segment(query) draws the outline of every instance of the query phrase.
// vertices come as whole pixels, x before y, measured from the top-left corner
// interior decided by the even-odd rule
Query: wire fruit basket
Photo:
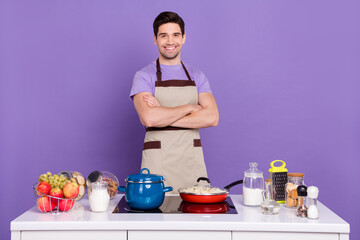
[[[53,214],[59,214],[63,212],[66,212],[72,209],[74,205],[76,197],[72,198],[61,198],[52,196],[42,193],[41,192],[37,190],[37,185],[40,183],[35,183],[34,185],[33,183],[34,195],[36,200],[36,204],[38,208],[41,212],[50,212]]]

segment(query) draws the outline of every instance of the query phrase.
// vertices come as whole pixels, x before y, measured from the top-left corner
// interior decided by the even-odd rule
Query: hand
[[[193,105],[193,109],[192,113],[197,112],[203,110],[203,107],[200,105]]]
[[[153,96],[149,94],[143,96],[143,100],[149,105],[147,106],[153,107],[157,107],[161,106],[158,100]]]

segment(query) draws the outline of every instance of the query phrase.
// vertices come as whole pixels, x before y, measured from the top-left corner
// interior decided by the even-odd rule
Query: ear
[[[184,33],[182,41],[182,44],[185,44],[186,38],[186,34]]]
[[[154,44],[157,45],[157,39],[154,33]]]

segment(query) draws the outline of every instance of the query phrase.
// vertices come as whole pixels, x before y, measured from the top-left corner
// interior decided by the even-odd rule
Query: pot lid
[[[249,163],[250,169],[249,169],[245,171],[244,172],[244,177],[255,178],[262,178],[263,176],[263,172],[261,171],[257,168],[258,164],[255,162],[251,162]]]
[[[150,183],[159,182],[163,182],[164,180],[163,176],[154,174],[150,174],[150,170],[147,168],[143,168],[142,170],[141,168],[140,174],[137,174],[129,175],[126,179],[127,182],[142,183]],[[144,174],[144,171],[147,171],[147,173],[145,172]]]

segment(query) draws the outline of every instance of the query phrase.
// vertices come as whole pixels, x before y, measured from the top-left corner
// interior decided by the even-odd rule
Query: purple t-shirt
[[[157,80],[156,73],[156,61],[154,61],[136,73],[133,80],[133,84],[130,93],[130,99],[132,99],[135,94],[142,92],[151,92],[154,96],[155,90],[155,81]],[[204,73],[197,69],[192,67],[185,63],[184,64],[190,76],[195,82],[198,92],[198,93],[207,92],[212,93],[210,87],[208,80]],[[188,79],[184,70],[181,64],[177,65],[166,65],[160,64],[162,75],[162,81],[174,79],[179,80],[186,80]]]

